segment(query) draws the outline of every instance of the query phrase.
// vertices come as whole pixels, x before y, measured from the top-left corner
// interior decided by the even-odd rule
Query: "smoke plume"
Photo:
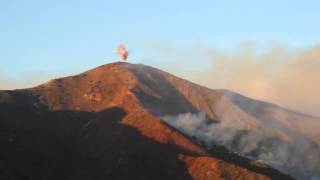
[[[225,146],[231,151],[236,152],[244,156],[264,162],[298,179],[314,179],[320,175],[320,147],[312,141],[306,138],[293,130],[290,133],[286,128],[280,129],[278,127],[278,131],[287,132],[294,141],[279,138],[274,131],[270,130],[273,126],[279,126],[275,123],[264,124],[264,127],[248,130],[243,122],[237,122],[235,118],[231,117],[228,110],[222,114],[220,123],[213,122],[207,119],[205,113],[200,112],[197,114],[187,113],[176,116],[163,116],[162,118],[165,122],[178,129],[182,132],[202,143],[209,148],[215,145]],[[223,101],[221,106],[223,107]]]
[[[214,48],[209,48],[199,45],[194,47],[180,48],[163,44],[157,44],[150,47],[155,51],[163,54],[169,60],[165,61],[168,71],[175,71],[178,75],[195,82],[211,88],[223,88],[235,91],[250,97],[275,103],[288,108],[320,117],[319,111],[320,103],[320,46],[316,46],[303,49],[291,49],[279,46],[272,47],[262,52],[257,50],[256,45],[248,43],[241,46],[237,52],[224,52]],[[168,69],[168,64],[176,69]]]
[[[264,162],[298,179],[311,179],[320,176],[320,164],[319,166],[320,158],[320,148],[319,146],[304,138],[299,136],[295,136],[296,140],[295,142],[290,142],[284,141],[271,134],[261,134],[261,132],[255,131],[246,131],[245,129],[233,128],[236,126],[234,122],[226,121],[222,121],[222,123],[208,123],[205,114],[200,112],[199,114],[190,114],[192,113],[181,114],[177,116],[166,116],[162,117],[163,120],[172,126],[178,129],[191,137],[195,137],[198,141],[205,142],[206,147],[210,147],[213,145],[221,145],[226,147],[231,151],[236,152],[244,156]]]

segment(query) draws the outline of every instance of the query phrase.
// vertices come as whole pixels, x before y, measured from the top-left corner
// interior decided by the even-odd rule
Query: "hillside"
[[[163,117],[174,117],[187,113],[195,114],[201,112],[205,113],[205,117],[208,125],[230,121],[234,117],[240,118],[238,129],[267,135],[272,132],[263,127],[268,119],[258,118],[259,111],[246,108],[236,97],[243,97],[223,90],[210,90],[151,67],[124,63],[115,63],[102,66],[75,76],[52,80],[42,85],[28,89],[0,92],[0,126],[1,130],[0,169],[0,179],[155,179],[292,179],[285,175],[265,164],[243,157],[245,154],[230,152],[238,147],[202,138],[196,134],[192,134]],[[312,124],[306,127],[302,127],[300,118],[305,118],[312,123],[316,118],[296,113],[270,104],[260,103],[264,105],[258,109],[275,118],[274,120],[289,128],[288,132],[284,132],[280,129],[273,129],[272,133],[282,131],[274,137],[283,140],[292,133],[300,132],[297,136],[309,140],[316,148],[319,143],[319,135]],[[284,114],[290,114],[290,118],[280,118]],[[246,99],[250,105],[255,100]],[[267,109],[274,108],[270,114]],[[224,146],[228,147],[231,151],[227,150]]]

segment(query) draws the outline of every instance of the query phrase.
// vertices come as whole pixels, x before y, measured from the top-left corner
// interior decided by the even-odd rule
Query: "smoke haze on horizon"
[[[196,46],[188,47],[178,47],[173,45],[162,43],[151,43],[146,46],[153,51],[165,55],[166,59],[163,68],[178,75],[179,76],[210,88],[219,89],[228,89],[253,98],[278,104],[284,107],[319,117],[320,113],[319,109],[320,105],[320,45],[313,46],[308,48],[292,49],[282,46],[273,46],[260,51],[254,43],[245,43],[235,52],[227,52],[214,48],[209,48],[200,44]]]
[[[52,79],[54,79],[62,77],[71,75],[82,72],[84,70],[68,70],[68,71],[52,73],[46,72],[34,72],[26,73],[19,75],[17,75],[17,77],[6,76],[6,74],[0,72],[0,90],[10,90],[28,88],[34,87],[38,85],[42,84]]]

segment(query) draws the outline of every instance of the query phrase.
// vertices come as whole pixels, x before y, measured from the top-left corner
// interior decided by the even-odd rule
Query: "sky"
[[[251,0],[220,0],[182,0],[163,0],[159,1],[135,0],[110,1],[106,0],[46,0],[0,0],[0,89],[12,89],[33,86],[49,79],[78,73],[91,68],[119,60],[114,51],[120,43],[125,43],[130,52],[129,61],[133,63],[141,63],[160,67],[171,72],[186,73],[191,70],[200,70],[206,67],[208,63],[196,61],[183,62],[183,57],[176,58],[175,66],[171,66],[174,57],[180,55],[172,52],[197,47],[218,49],[225,53],[236,53],[244,46],[253,43],[257,54],[261,53],[275,46],[285,47],[289,51],[316,46],[320,41],[320,25],[319,21],[320,13],[320,0],[267,0],[263,1]],[[196,57],[194,53],[191,57]]]

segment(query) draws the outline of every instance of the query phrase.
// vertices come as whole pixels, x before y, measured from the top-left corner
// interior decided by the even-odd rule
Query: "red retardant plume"
[[[125,48],[126,47],[122,44],[120,44],[117,50],[117,54],[120,56],[121,60],[126,61],[128,57],[129,53]]]

